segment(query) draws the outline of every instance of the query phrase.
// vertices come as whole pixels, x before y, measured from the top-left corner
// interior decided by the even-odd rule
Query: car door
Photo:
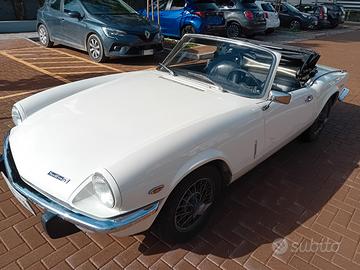
[[[185,6],[185,0],[172,0],[169,6],[168,5],[168,10],[165,12],[161,18],[162,22],[169,30],[172,36],[180,36],[181,34],[181,28],[182,24],[181,24]]]
[[[61,22],[62,29],[63,33],[63,37],[64,41],[74,47],[81,49],[85,49],[85,42],[87,31],[87,27],[84,21],[85,12],[82,6],[78,0],[64,0],[64,4]],[[79,12],[82,18],[73,18],[67,13],[71,11]]]
[[[161,32],[165,35],[169,35],[168,32],[168,30],[169,26],[164,24],[162,20],[162,17],[166,14],[167,10],[167,8],[170,4],[171,0],[159,0],[159,10],[160,20],[158,20],[157,6],[157,2],[155,0],[153,3],[153,8],[152,10],[150,5],[149,9],[149,13],[148,15],[150,20],[152,20],[155,22],[160,22],[161,30]],[[144,12],[144,16],[146,16],[146,9]]]
[[[281,5],[280,7],[279,16],[281,25],[286,26],[289,24],[292,18],[292,15],[291,15],[289,10],[288,9],[285,5]]]
[[[174,36],[176,37],[180,36],[180,28],[182,16],[183,12],[184,12],[185,0],[170,0],[167,4],[167,5],[160,6],[160,24],[162,33],[167,36]],[[157,14],[153,17],[157,18]],[[154,10],[155,12],[155,7]]]
[[[50,0],[46,9],[44,12],[44,19],[52,40],[54,40],[54,39],[58,40],[62,39],[61,23],[62,13],[62,0]]]
[[[278,149],[280,147],[285,143],[294,138],[313,122],[315,110],[315,102],[314,98],[315,92],[311,87],[304,87],[290,92],[291,96],[291,100],[290,103],[285,105],[273,102],[268,109],[264,111],[265,127],[265,152],[271,152]]]

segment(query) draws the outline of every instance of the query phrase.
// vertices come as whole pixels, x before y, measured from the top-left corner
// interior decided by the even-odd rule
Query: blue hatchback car
[[[197,33],[206,34],[223,35],[225,32],[225,21],[224,16],[214,1],[210,0],[159,0],[160,18],[161,31],[166,36],[178,38],[187,33]],[[157,4],[154,0],[154,20],[158,21],[156,7]],[[146,10],[138,11],[144,16],[146,16]],[[150,11],[150,18],[152,15]]]
[[[140,15],[124,2],[121,0],[46,0],[44,6],[38,10],[38,22],[37,26],[40,42],[43,46],[50,47],[55,43],[63,44],[68,46],[87,51],[90,57],[93,61],[100,62],[104,61],[107,57],[111,57],[153,55],[157,52],[162,50],[163,37],[157,24],[151,22]]]

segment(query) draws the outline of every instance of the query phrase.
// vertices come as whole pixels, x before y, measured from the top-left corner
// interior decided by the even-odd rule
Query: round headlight
[[[12,109],[12,113],[11,111],[13,123],[16,125],[20,124],[22,121],[23,120],[20,112],[16,106],[13,106]]]
[[[115,199],[112,191],[109,185],[104,176],[98,173],[95,173],[92,177],[93,190],[100,201],[106,206],[110,208],[114,207],[115,203]]]

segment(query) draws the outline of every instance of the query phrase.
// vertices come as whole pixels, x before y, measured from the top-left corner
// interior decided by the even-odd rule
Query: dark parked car
[[[121,0],[47,0],[44,5],[38,12],[38,22],[37,27],[41,44],[46,47],[50,47],[55,43],[63,44],[68,46],[87,51],[91,59],[97,62],[103,61],[108,57],[152,55],[163,49],[162,46],[163,37],[158,26],[150,22],[138,14],[129,6]]]
[[[248,36],[252,36],[259,33],[264,33],[266,30],[266,22],[264,12],[255,4],[255,0],[222,0],[218,1],[219,5],[224,13],[226,21],[226,32],[228,37],[237,37],[243,35]]]
[[[313,29],[317,27],[318,21],[316,17],[314,16],[300,11],[296,8],[288,3],[283,3],[279,6],[274,6],[277,11],[279,12],[280,24],[285,27],[289,27],[292,30],[309,29]]]
[[[345,13],[344,9],[340,6],[336,4],[329,4],[325,3],[323,4],[317,4],[319,5],[311,4],[304,4],[296,6],[300,11],[316,16],[318,20],[319,27],[335,27],[339,24],[344,22],[345,18]]]
[[[344,23],[345,19],[345,12],[344,8],[340,5],[331,3],[325,3],[321,5],[327,8],[327,14],[328,20],[330,23],[332,27],[335,27],[339,25],[337,24],[341,24]]]
[[[320,28],[328,26],[327,13],[327,8],[321,5],[309,4],[300,4],[302,5],[297,5],[296,8],[300,11],[311,15],[317,17],[318,21],[318,28]]]
[[[187,33],[212,34],[216,35],[217,34],[222,35],[225,31],[225,21],[224,16],[214,1],[210,0],[159,0],[160,13],[160,24],[162,33],[166,36],[178,38]],[[156,2],[154,0],[154,20],[157,21]],[[146,10],[143,9],[139,11],[143,16],[146,16]],[[152,14],[150,11],[150,15],[152,18]]]

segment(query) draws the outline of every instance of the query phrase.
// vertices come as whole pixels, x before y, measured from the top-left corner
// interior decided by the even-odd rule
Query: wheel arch
[[[183,22],[185,23],[181,26],[180,31],[180,37],[181,35],[183,30],[186,26],[190,26],[194,28],[194,29],[196,33],[197,29],[196,24],[195,24],[191,21],[186,21],[188,22]]]
[[[229,162],[221,152],[215,150],[205,151],[205,152],[201,153],[194,158],[187,162],[179,169],[174,178],[172,182],[172,186],[170,194],[174,190],[179,183],[189,175],[200,168],[206,166],[212,166],[216,167],[219,171],[222,177],[222,185],[227,186],[231,181],[232,175],[232,171],[231,166]]]
[[[326,95],[323,99],[319,105],[320,105],[317,112],[316,112],[315,116],[318,117],[318,116],[321,112],[329,100],[331,100],[331,106],[333,106],[336,102],[338,98],[339,94],[339,90],[335,90]]]
[[[38,31],[38,30],[40,26],[40,25],[44,25],[46,28],[51,42],[52,40],[52,35],[51,31],[45,22],[41,20],[42,21],[37,21],[36,27],[36,31]]]
[[[87,42],[90,36],[94,34],[97,35],[101,40],[101,35],[96,31],[91,29],[86,35],[84,42],[85,45],[84,45],[86,52],[88,49]]]
[[[339,90],[337,89],[334,91],[332,91],[327,95],[326,96],[323,100],[323,101],[320,107],[321,108],[320,112],[322,109],[329,100],[331,100],[331,105],[333,106],[336,102],[337,99],[339,95]]]
[[[232,19],[228,19],[226,22],[226,26],[227,28],[230,24],[234,23],[240,26],[241,28],[241,24],[238,20],[231,18]]]
[[[333,106],[336,102],[339,96],[339,91],[337,91],[331,95],[330,98],[332,102],[332,104]]]
[[[193,27],[194,28],[196,33],[200,33],[202,27],[203,21],[202,19],[197,17],[198,16],[191,15],[193,16],[187,16],[181,20],[180,27],[179,26],[180,34],[181,35],[183,28],[189,25]]]
[[[300,26],[300,29],[302,29],[304,24],[304,22],[302,18],[297,16],[293,17],[293,18],[289,20],[289,27],[293,21],[295,21],[299,22]]]

